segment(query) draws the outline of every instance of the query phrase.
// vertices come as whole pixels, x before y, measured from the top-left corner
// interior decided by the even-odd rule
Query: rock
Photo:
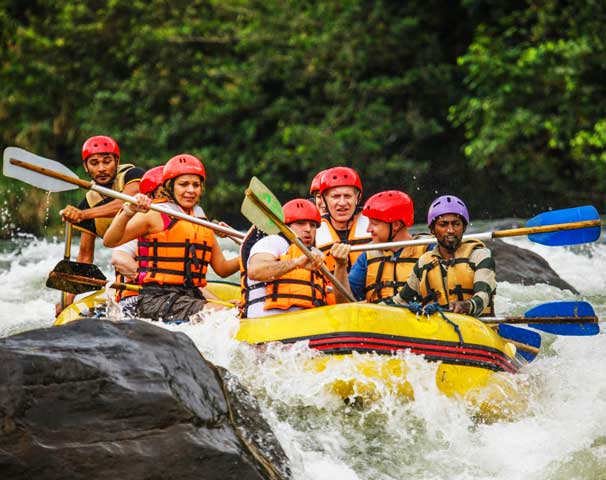
[[[288,478],[290,474],[286,456],[261,414],[254,400],[232,376],[206,362],[188,337],[137,320],[114,323],[109,321],[87,319],[63,326],[31,331],[0,340],[0,471],[5,479],[129,479],[233,479]]]
[[[507,282],[526,285],[533,285],[542,283],[562,289],[568,290],[575,294],[579,293],[575,288],[561,278],[550,266],[547,261],[537,254],[529,250],[518,247],[497,239],[485,242],[486,246],[491,249],[496,262],[496,277],[498,282]]]

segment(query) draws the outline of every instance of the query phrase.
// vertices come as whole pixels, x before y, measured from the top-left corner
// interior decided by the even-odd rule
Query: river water
[[[323,387],[329,379],[304,371],[301,363],[311,355],[304,344],[287,347],[272,346],[264,355],[233,339],[239,322],[233,312],[224,311],[202,317],[195,324],[170,327],[188,334],[207,359],[232,371],[257,397],[265,416],[291,459],[293,478],[309,480],[408,479],[606,479],[606,337],[604,333],[591,337],[565,337],[543,334],[543,346],[540,355],[517,376],[515,381],[529,385],[529,407],[519,418],[489,424],[476,421],[460,400],[445,397],[437,391],[433,380],[436,366],[416,357],[410,359],[412,366],[410,377],[415,389],[415,401],[405,401],[385,394],[381,401],[360,407],[347,406]],[[48,274],[63,256],[62,239],[44,240],[24,237],[0,244],[0,337],[52,325],[54,306],[61,294],[44,286]],[[498,315],[517,315],[542,302],[578,298],[591,302],[600,318],[603,331],[606,317],[606,246],[602,240],[588,246],[570,247],[544,247],[523,239],[507,240],[542,255],[560,276],[581,292],[579,297],[546,285],[528,286],[499,282],[496,308]],[[109,255],[99,246],[97,263],[109,277]]]

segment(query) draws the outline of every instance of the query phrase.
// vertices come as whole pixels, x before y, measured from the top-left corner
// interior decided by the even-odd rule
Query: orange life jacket
[[[246,303],[245,308],[256,302],[264,302],[264,310],[277,309],[286,310],[295,306],[302,308],[310,308],[322,306],[328,304],[327,295],[327,283],[322,274],[301,268],[297,268],[271,282],[261,282],[245,287],[247,293],[256,288],[265,288],[265,295]],[[279,259],[282,261],[296,258],[304,254],[293,243]],[[248,301],[248,293],[244,296]]]
[[[215,240],[213,231],[206,227],[161,213],[165,228],[161,231],[139,239],[138,248],[139,271],[144,275],[142,283],[150,283],[183,285],[187,287],[204,287],[206,283],[206,272],[211,259],[212,250]]]
[[[138,295],[137,291],[128,290],[124,289],[116,289],[115,301],[118,302],[125,298]],[[116,277],[115,279],[117,283],[137,283],[133,279],[129,278],[118,272],[116,272]]]
[[[333,244],[342,241],[327,217],[323,217],[321,226],[317,229],[315,245],[325,256],[325,264],[332,273],[335,270],[336,262],[329,252]],[[359,213],[354,216],[352,225],[348,233],[348,239],[344,242],[353,245],[365,244],[371,242],[371,237],[366,231],[368,224],[368,218]],[[348,272],[362,252],[350,252],[349,256],[348,267]]]

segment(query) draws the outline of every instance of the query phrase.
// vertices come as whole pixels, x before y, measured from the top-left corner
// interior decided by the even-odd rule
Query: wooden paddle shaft
[[[505,339],[504,341],[512,344],[519,350],[525,351],[530,353],[536,355],[540,352],[539,348],[519,342],[509,339]]]
[[[601,226],[601,219],[588,220],[566,223],[504,230],[463,235],[463,240],[475,239],[476,240],[489,240],[497,238],[528,235],[552,232],[566,230],[573,230]],[[436,239],[432,236],[427,237],[413,240],[407,240],[396,242],[372,243],[360,245],[352,246],[351,252],[388,249],[409,246],[436,244]]]
[[[100,186],[91,181],[89,181],[63,174],[49,169],[11,158],[10,163],[26,169],[64,181],[81,187],[87,189],[93,190],[107,196],[128,202],[136,203],[136,198],[105,187]],[[175,217],[183,219],[190,222],[198,224],[222,233],[234,238],[243,239],[245,234],[236,230],[216,224],[212,222],[164,207],[160,204],[152,204],[150,209]]]
[[[310,250],[305,245],[289,227],[283,223],[281,219],[276,216],[262,201],[258,199],[254,192],[249,189],[247,189],[245,193],[248,198],[269,217],[285,236],[301,250],[309,260],[313,260],[313,256]],[[321,271],[342,294],[351,302],[355,302],[356,300],[353,296],[335,276],[330,271],[323,262],[320,267]]]
[[[104,287],[109,283],[105,280],[92,278],[90,277],[60,272],[51,272],[49,275],[50,278],[58,278],[64,280],[70,281],[87,285]],[[142,288],[138,285],[116,282],[112,282],[109,288],[121,289],[138,292]]]
[[[64,260],[69,261],[71,257],[72,233],[72,224],[69,222],[65,222],[64,243]],[[63,309],[67,306],[68,302],[68,292],[63,291],[61,295],[61,308]]]
[[[598,323],[599,320],[597,316],[546,316],[537,317],[515,316],[505,317],[500,318],[494,317],[480,317],[479,320],[488,324],[564,324],[573,323]]]

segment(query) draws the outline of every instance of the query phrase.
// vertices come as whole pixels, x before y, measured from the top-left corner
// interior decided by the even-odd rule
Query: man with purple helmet
[[[452,195],[445,195],[437,198],[432,202],[428,211],[427,221],[430,232],[436,237],[437,246],[420,257],[405,285],[392,299],[395,304],[404,304],[417,301],[424,305],[435,302],[442,308],[458,313],[476,316],[487,315],[494,315],[494,299],[496,288],[495,263],[490,251],[482,242],[475,240],[463,240],[463,236],[469,222],[469,213],[463,201]]]

